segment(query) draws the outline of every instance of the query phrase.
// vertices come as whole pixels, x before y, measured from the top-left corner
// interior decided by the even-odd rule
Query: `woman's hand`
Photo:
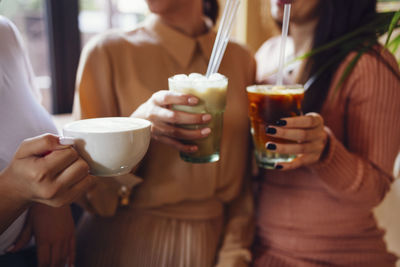
[[[277,122],[277,126],[268,126],[266,130],[268,136],[297,142],[298,143],[280,144],[269,141],[266,145],[267,150],[281,154],[286,154],[297,155],[296,159],[291,162],[286,162],[279,163],[274,167],[277,169],[287,170],[299,168],[299,167],[312,164],[319,161],[327,143],[327,134],[324,129],[324,122],[322,117],[316,113],[309,113],[303,116],[284,118]]]
[[[93,185],[95,178],[87,173],[89,168],[87,164],[70,145],[61,145],[58,136],[48,134],[25,140],[20,146],[14,156],[13,160],[5,170],[0,173],[3,185],[13,191],[13,198],[18,198],[18,201],[29,203],[33,201],[49,205],[54,207],[58,207],[72,202]]]
[[[66,206],[59,208],[54,208],[40,204],[34,204],[30,210],[28,220],[15,245],[9,252],[15,252],[25,247],[30,240],[32,235],[35,237],[37,250],[38,266],[41,267],[60,267],[73,266],[75,259],[75,229],[70,207]]]
[[[192,130],[180,128],[176,125],[193,124],[207,124],[212,118],[210,114],[197,114],[180,111],[170,110],[171,105],[182,105],[195,106],[199,100],[195,97],[190,95],[169,91],[163,90],[155,93],[130,116],[134,117],[146,119],[152,122],[151,132],[154,139],[177,148],[180,151],[189,153],[197,151],[198,147],[191,145],[187,145],[181,142],[187,140],[194,140],[204,138],[210,134],[211,130],[210,128],[205,127],[201,129]]]

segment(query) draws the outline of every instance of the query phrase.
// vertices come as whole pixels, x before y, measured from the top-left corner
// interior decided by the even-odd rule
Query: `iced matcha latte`
[[[185,141],[186,144],[198,145],[198,151],[193,153],[185,153],[181,152],[180,156],[184,161],[195,163],[201,163],[214,162],[219,160],[220,143],[222,134],[223,122],[223,114],[225,109],[227,88],[228,84],[228,79],[224,76],[220,74],[213,74],[208,78],[200,74],[193,73],[189,75],[181,74],[169,78],[169,90],[186,94],[190,94],[199,98],[199,102],[196,106],[178,105],[174,105],[172,109],[192,113],[206,113],[212,115],[212,119],[209,124],[193,125],[181,125],[179,126],[188,129],[198,129],[208,127],[211,129],[211,133],[207,138],[191,141]]]

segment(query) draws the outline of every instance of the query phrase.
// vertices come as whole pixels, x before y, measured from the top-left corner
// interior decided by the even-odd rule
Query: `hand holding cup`
[[[322,117],[316,113],[309,113],[304,116],[302,116],[283,118],[277,122],[275,126],[271,125],[266,128],[266,134],[271,137],[291,141],[286,143],[266,142],[266,149],[270,151],[282,154],[285,154],[298,155],[292,162],[279,162],[275,164],[275,169],[289,170],[298,168],[302,166],[313,164],[319,161],[327,144],[327,134],[324,128],[324,122]]]
[[[48,134],[37,137],[28,139],[22,142],[9,166],[0,173],[5,183],[14,193],[17,202],[22,202],[28,204],[33,201],[55,207],[59,207],[72,202],[93,185],[95,178],[89,175],[89,168],[87,164],[70,145],[61,145],[58,136]]]
[[[212,118],[210,114],[198,114],[169,109],[173,105],[181,105],[194,106],[198,104],[199,100],[193,95],[164,90],[162,90],[155,93],[132,114],[131,117],[141,118],[146,119],[152,122],[151,133],[153,139],[174,147],[182,152],[191,153],[196,152],[198,148],[196,145],[185,144],[182,140],[194,140],[207,137],[211,131],[206,125]],[[200,129],[187,129],[177,126],[180,125],[186,125],[198,124],[204,124],[205,127]]]

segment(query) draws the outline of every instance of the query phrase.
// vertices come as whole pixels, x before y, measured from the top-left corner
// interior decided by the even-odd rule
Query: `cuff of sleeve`
[[[247,252],[240,253],[234,252],[228,253],[223,256],[220,256],[218,262],[215,267],[246,267],[250,266],[251,259],[251,255],[249,251],[245,251]]]
[[[327,135],[327,139],[326,146],[321,157],[321,159],[312,167],[316,167],[320,168],[323,167],[327,165],[331,162],[334,155],[335,154],[336,146],[335,144],[337,141],[334,135],[331,130],[327,127],[325,125],[324,129]]]
[[[361,181],[363,169],[362,164],[359,159],[348,151],[334,135],[329,128],[325,127],[325,130],[328,135],[327,146],[321,159],[318,163],[310,166],[309,169],[323,181],[328,187],[341,192],[351,191],[358,187],[358,186]]]

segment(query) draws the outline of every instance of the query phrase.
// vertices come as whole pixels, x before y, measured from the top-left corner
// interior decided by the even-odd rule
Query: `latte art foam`
[[[108,118],[100,118],[83,120],[77,121],[69,124],[64,128],[67,130],[78,132],[96,133],[115,132],[121,132],[133,130],[143,128],[147,126],[146,122],[142,122],[135,120],[130,120],[127,118],[121,118],[112,117]]]
[[[285,85],[281,86],[271,85],[255,85],[247,87],[247,92],[252,93],[264,94],[269,95],[296,95],[303,94],[305,90],[304,89],[301,85]]]

